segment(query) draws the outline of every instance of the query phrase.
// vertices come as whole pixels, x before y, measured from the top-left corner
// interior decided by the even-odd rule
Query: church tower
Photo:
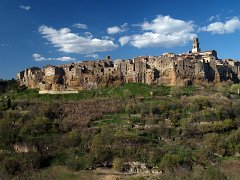
[[[201,51],[199,47],[199,41],[197,37],[196,36],[193,40],[193,43],[192,46],[193,44],[192,53],[197,53]]]

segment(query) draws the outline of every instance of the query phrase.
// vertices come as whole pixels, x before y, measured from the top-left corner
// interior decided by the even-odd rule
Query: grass
[[[100,179],[96,177],[98,176],[94,174],[93,174],[89,171],[78,171],[76,172],[68,169],[68,168],[61,166],[53,166],[49,168],[47,168],[43,170],[39,173],[36,174],[35,178],[38,179],[50,179],[67,180],[87,180]]]
[[[93,126],[100,127],[106,125],[126,125],[128,124],[126,120],[127,114],[123,114],[119,113],[117,114],[105,114],[103,118],[100,119],[93,122]]]
[[[105,120],[100,120],[95,123],[94,122],[94,126],[100,127],[104,125],[110,124],[115,125],[124,125],[125,124],[123,120],[119,119],[103,119]]]
[[[122,138],[133,138],[137,137],[135,138],[139,137],[140,133],[140,132],[139,130],[130,128],[130,125],[127,131],[126,128],[120,128],[120,127],[116,129],[114,136],[115,134],[115,137]]]
[[[122,85],[114,87],[103,88],[88,90],[82,90],[77,94],[61,94],[57,95],[43,94],[42,95],[38,94],[38,90],[34,89],[30,89],[22,88],[15,89],[3,94],[1,94],[0,99],[3,99],[4,96],[8,96],[13,100],[20,100],[24,99],[33,100],[38,100],[47,102],[60,101],[76,101],[84,99],[96,98],[103,97],[116,97],[120,98],[137,97],[149,97],[151,96],[150,92],[152,92],[156,96],[169,95],[170,93],[171,87],[159,85],[160,86],[153,86],[145,84],[139,83],[126,83]]]
[[[140,176],[128,176],[120,174],[116,174],[116,172],[112,170],[103,170],[99,169],[94,171],[89,171],[83,170],[77,171],[73,171],[63,166],[53,166],[49,168],[47,168],[39,172],[37,172],[29,177],[29,176],[24,177],[21,179],[40,179],[38,180],[45,179],[49,179],[68,180],[94,180],[113,179],[117,179],[136,180],[142,180],[146,179]]]

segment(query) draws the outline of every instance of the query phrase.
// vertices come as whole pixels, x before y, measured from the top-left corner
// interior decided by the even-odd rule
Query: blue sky
[[[240,59],[240,2],[228,0],[195,1],[191,0],[112,0],[43,0],[39,1],[35,0],[0,0],[0,79],[8,79],[16,77],[16,73],[28,67],[37,66],[41,67],[50,64],[56,65],[68,63],[73,61],[92,60],[110,55],[112,59],[127,58],[131,58],[142,55],[159,55],[165,52],[170,52],[179,53],[186,52],[191,49],[191,41],[194,36],[198,36],[200,40],[200,46],[202,50],[217,50],[219,58],[229,58]]]

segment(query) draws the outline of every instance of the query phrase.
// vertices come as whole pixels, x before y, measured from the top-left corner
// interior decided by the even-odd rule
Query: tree
[[[7,103],[7,109],[10,109],[12,105],[11,104],[11,100],[9,96]]]
[[[112,161],[113,155],[112,148],[111,150],[111,145],[113,142],[113,137],[112,126],[107,125],[102,127],[100,134],[95,135],[92,142],[90,152],[93,155],[95,163],[102,163],[108,161],[108,162]]]
[[[160,166],[164,169],[168,169],[172,171],[175,167],[177,167],[182,160],[180,156],[177,154],[165,154],[161,161]]]

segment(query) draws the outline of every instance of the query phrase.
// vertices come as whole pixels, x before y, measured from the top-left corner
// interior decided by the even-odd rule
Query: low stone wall
[[[79,92],[75,90],[63,91],[52,91],[48,90],[50,91],[46,90],[44,91],[39,91],[39,94],[76,94]]]

